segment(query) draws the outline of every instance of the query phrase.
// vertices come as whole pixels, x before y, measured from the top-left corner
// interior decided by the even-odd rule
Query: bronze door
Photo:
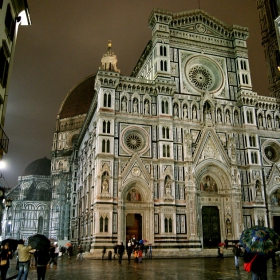
[[[215,248],[221,241],[220,227],[219,214],[219,209],[215,206],[206,206],[202,207],[202,220],[203,234],[203,238],[204,248]]]

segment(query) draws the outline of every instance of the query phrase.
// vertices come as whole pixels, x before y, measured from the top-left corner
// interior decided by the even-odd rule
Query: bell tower
[[[262,44],[264,48],[266,62],[267,62],[268,71],[269,89],[271,97],[280,97],[280,51],[279,53],[280,46],[277,40],[279,30],[278,26],[277,19],[280,14],[280,0],[256,0],[258,12],[259,12],[259,19],[261,27]],[[278,20],[280,23],[280,18]]]

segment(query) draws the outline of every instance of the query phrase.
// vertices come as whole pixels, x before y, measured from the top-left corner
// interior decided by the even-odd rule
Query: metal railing
[[[1,151],[3,155],[4,152],[6,154],[8,151],[9,139],[1,126],[0,127],[0,153]]]

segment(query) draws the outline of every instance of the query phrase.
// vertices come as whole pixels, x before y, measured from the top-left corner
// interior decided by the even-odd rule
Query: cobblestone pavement
[[[142,263],[135,263],[131,261],[130,265],[126,259],[119,265],[117,260],[93,260],[85,259],[82,261],[76,261],[74,256],[70,260],[66,255],[59,258],[57,267],[52,267],[47,269],[46,280],[50,280],[57,279],[61,280],[65,279],[70,280],[93,280],[97,279],[112,280],[145,280],[150,279],[173,280],[189,279],[193,280],[232,279],[251,279],[251,274],[243,270],[243,259],[240,260],[240,268],[236,269],[234,265],[234,261],[233,257],[227,258],[223,260],[216,258],[177,259],[144,259]],[[271,259],[268,262],[268,279],[280,279],[280,258],[277,256],[277,269],[272,269]],[[35,268],[29,271],[28,280],[33,280],[37,279]],[[9,276],[17,274],[14,269],[15,265],[13,262],[9,271]]]

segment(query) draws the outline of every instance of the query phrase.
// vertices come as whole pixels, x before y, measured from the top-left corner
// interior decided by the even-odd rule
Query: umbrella
[[[18,244],[18,240],[10,238],[6,239],[2,241],[2,245],[6,245],[4,244],[9,243],[9,247],[12,251],[16,251],[17,249]]]
[[[271,253],[279,248],[280,241],[280,237],[273,229],[265,227],[258,226],[254,226],[254,227],[244,230],[241,235],[240,240],[241,245],[243,246],[248,253],[258,253],[267,254]]]
[[[28,243],[31,247],[35,249],[44,251],[48,251],[50,247],[50,240],[45,236],[40,234],[36,234],[28,238]]]
[[[145,239],[141,239],[138,243],[140,244],[145,243],[147,243],[149,241]]]
[[[72,244],[70,243],[66,243],[65,246],[68,247],[72,246]]]

